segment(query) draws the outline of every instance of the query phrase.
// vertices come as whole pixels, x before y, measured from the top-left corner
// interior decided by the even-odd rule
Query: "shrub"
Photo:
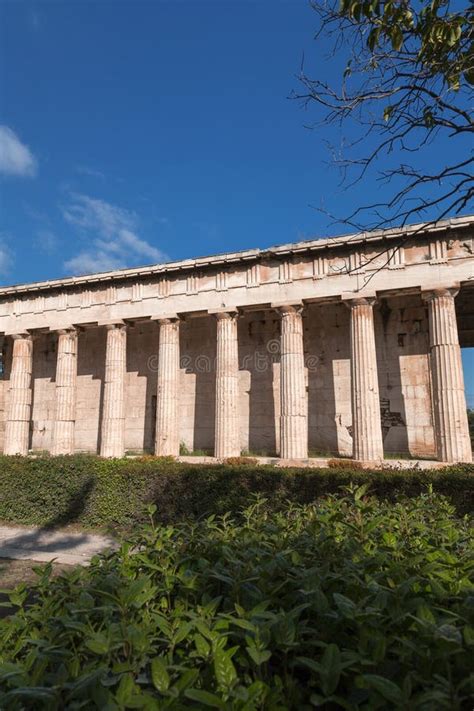
[[[206,709],[236,710],[325,708],[330,709],[469,709],[474,632],[473,586],[468,576],[472,571],[472,542],[467,521],[455,518],[452,508],[444,498],[429,494],[388,504],[366,495],[364,486],[343,497],[329,497],[315,506],[289,506],[276,514],[267,511],[263,501],[256,502],[237,520],[228,515],[172,526],[145,525],[116,552],[93,559],[91,566],[51,579],[49,565],[40,571],[33,604],[26,603],[26,590],[21,587],[9,596],[19,611],[0,625],[0,707],[7,709]]]
[[[359,470],[363,469],[361,462],[349,459],[333,458],[328,460],[327,465],[329,468],[343,470],[351,470],[349,471]]]
[[[247,456],[236,456],[225,459],[224,464],[228,466],[250,466],[254,467],[258,466],[258,460],[254,458]]]
[[[413,497],[432,486],[435,492],[448,496],[460,514],[472,511],[474,494],[474,465],[467,465],[432,471],[400,470],[371,471],[351,469],[305,469],[264,466],[193,465],[180,463],[171,458],[150,457],[106,460],[90,455],[32,458],[0,456],[0,520],[27,525],[52,526],[76,523],[86,527],[131,528],[144,519],[143,514],[146,504],[157,504],[157,519],[165,524],[231,511],[236,512],[249,504],[255,492],[267,498],[269,507],[279,511],[289,501],[308,504],[349,484],[370,484],[370,492],[380,497],[391,499],[399,492]]]

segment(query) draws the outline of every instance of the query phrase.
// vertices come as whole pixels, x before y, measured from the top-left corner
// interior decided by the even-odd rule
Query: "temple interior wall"
[[[100,444],[100,424],[103,400],[103,385],[105,365],[106,332],[104,328],[98,328],[79,332],[78,343],[77,374],[76,424],[75,433],[75,444],[77,451],[97,452]],[[52,428],[52,421],[49,426]]]
[[[305,314],[304,321],[304,339],[308,397],[309,451],[318,454],[334,453],[344,456],[352,456],[352,443],[351,428],[352,424],[351,403],[350,348],[350,311],[343,303],[333,304],[311,305]]]
[[[375,312],[375,325],[384,448],[386,453],[408,453],[416,457],[435,457],[430,381],[428,324],[426,307],[417,295],[380,300]],[[342,303],[308,304],[304,311],[304,340],[308,401],[309,455],[331,453],[350,456],[352,452],[351,425],[349,311]],[[268,455],[278,454],[280,401],[279,397],[279,345],[280,319],[275,311],[245,312],[238,320],[240,417],[241,450]],[[214,445],[216,325],[214,316],[184,319],[180,328],[181,376],[179,419],[180,439],[190,451],[201,450],[212,451]],[[126,388],[125,451],[130,452],[153,451],[156,401],[158,330],[153,322],[140,322],[128,329]],[[79,333],[75,440],[77,451],[97,452],[99,446],[106,340],[106,328],[90,328]],[[34,340],[31,448],[36,451],[50,450],[55,410],[56,338],[54,334],[40,334]],[[6,345],[4,352],[4,371],[0,386],[0,443],[2,447],[12,345]]]
[[[279,347],[280,329],[280,318],[276,312],[268,311],[249,312],[239,319],[238,326],[239,355],[240,427],[241,445],[242,451],[247,451],[267,456],[271,456],[279,453],[280,383]]]
[[[190,451],[204,450],[212,453],[214,445],[215,425],[215,370],[216,348],[216,322],[214,317],[203,317],[185,320],[180,327],[181,381],[179,416],[180,439]]]
[[[429,344],[429,328],[427,308],[418,294],[381,300],[379,308],[374,311],[377,352],[379,389],[381,408],[381,421],[385,453],[407,453],[418,458],[432,458],[436,457],[432,407]]]

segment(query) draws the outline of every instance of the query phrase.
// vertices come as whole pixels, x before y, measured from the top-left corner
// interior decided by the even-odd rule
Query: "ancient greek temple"
[[[256,249],[151,266],[0,288],[0,331],[3,343],[0,376],[0,444],[7,455],[49,452],[55,455],[89,451],[111,458],[147,452],[163,455],[202,453],[222,459],[246,453],[299,461],[324,456],[343,456],[369,463],[396,456],[447,462],[468,462],[472,459],[460,347],[474,347],[474,217],[462,217],[434,224],[420,224],[400,229],[297,242],[263,250]]]

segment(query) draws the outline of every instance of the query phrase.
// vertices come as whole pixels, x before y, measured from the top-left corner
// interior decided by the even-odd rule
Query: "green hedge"
[[[109,460],[87,455],[42,458],[0,457],[0,520],[27,525],[55,526],[76,523],[86,527],[128,527],[143,519],[143,511],[148,503],[157,504],[159,520],[166,523],[198,518],[209,513],[219,514],[240,509],[249,504],[256,493],[266,496],[270,507],[278,509],[288,500],[302,504],[311,503],[321,496],[335,492],[343,485],[369,483],[371,492],[382,498],[392,498],[399,492],[413,497],[432,485],[433,491],[448,496],[460,514],[472,511],[474,496],[474,466],[466,465],[437,470],[396,470],[370,471],[339,469],[283,469],[267,466],[186,465],[167,459],[148,458]]]

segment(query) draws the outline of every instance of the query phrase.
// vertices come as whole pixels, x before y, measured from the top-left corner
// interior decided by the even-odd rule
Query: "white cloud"
[[[5,241],[5,233],[0,233],[0,274],[4,275],[8,273],[12,265],[13,261],[13,254],[10,248]]]
[[[49,254],[53,254],[57,250],[58,244],[58,240],[55,234],[49,229],[40,229],[37,233],[35,242],[38,247],[44,252]]]
[[[115,270],[121,266],[117,262],[110,254],[101,251],[95,252],[89,251],[85,251],[66,261],[64,265],[67,272],[73,274],[89,274],[97,272],[102,272]]]
[[[13,130],[4,125],[0,125],[0,173],[16,176],[27,177],[34,177],[37,172],[37,162],[27,145],[23,144]]]
[[[134,213],[104,201],[81,194],[72,194],[70,202],[62,208],[63,217],[67,222],[80,230],[90,242],[86,249],[64,263],[68,273],[87,273],[111,270],[139,264],[145,261],[157,263],[166,260],[166,254],[137,235],[138,219]]]
[[[40,15],[37,10],[33,9],[28,13],[27,20],[30,27],[34,32],[38,32],[42,26],[42,19]]]
[[[103,172],[89,167],[84,165],[77,165],[75,169],[78,174],[83,175],[89,177],[98,178],[105,181],[105,176]]]

